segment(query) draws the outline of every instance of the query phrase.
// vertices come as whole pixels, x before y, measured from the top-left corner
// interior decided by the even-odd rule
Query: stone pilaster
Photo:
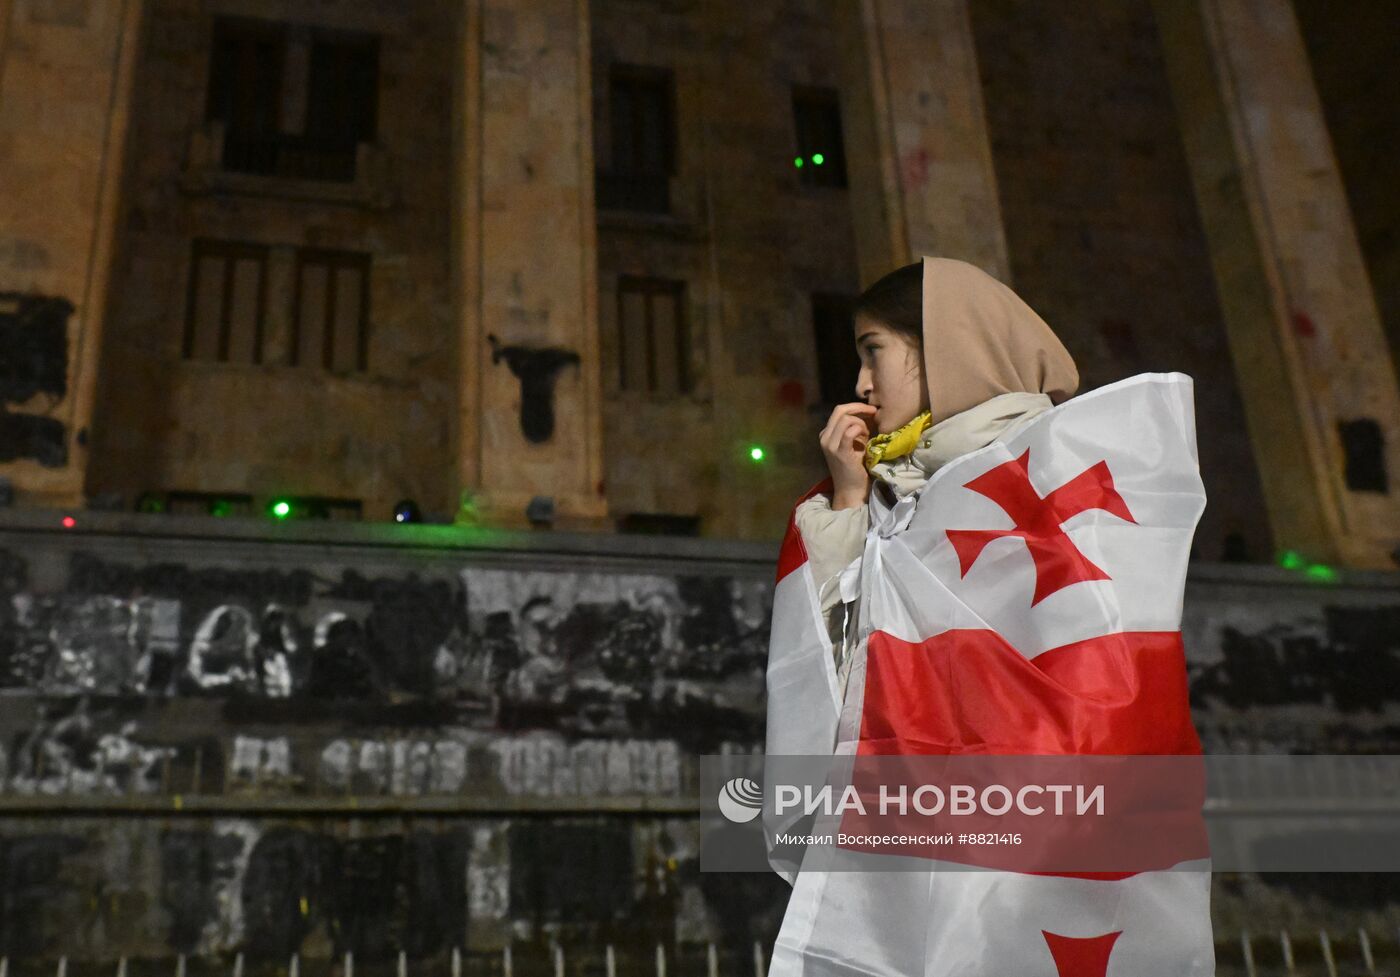
[[[1155,9],[1254,447],[1278,548],[1358,567],[1395,568],[1388,555],[1400,539],[1400,393],[1306,53],[1289,0],[1156,0]],[[1378,433],[1388,493],[1366,486],[1366,441]],[[1350,484],[1343,430],[1356,435]]]
[[[458,124],[457,262],[462,405],[459,421],[459,475],[464,489],[477,493],[480,513],[494,525],[522,525],[526,503],[534,496],[553,497],[559,527],[600,525],[607,512],[603,497],[589,28],[587,0],[468,0],[464,6],[463,55]],[[522,423],[522,398],[539,397],[552,376],[553,431],[546,438]]]
[[[39,9],[27,3],[0,0],[0,185],[8,189],[0,197],[0,292],[67,301],[74,309],[67,319],[63,394],[40,393],[24,404],[7,404],[7,411],[44,418],[46,450],[35,453],[32,444],[5,444],[6,453],[18,456],[0,466],[23,504],[74,506],[82,502],[88,463],[88,446],[120,205],[123,168],[144,0],[117,0]]]
[[[1009,273],[1006,248],[967,0],[842,0],[836,6],[848,44],[842,66],[848,164],[862,284],[925,254],[959,258],[976,264],[1005,281]]]

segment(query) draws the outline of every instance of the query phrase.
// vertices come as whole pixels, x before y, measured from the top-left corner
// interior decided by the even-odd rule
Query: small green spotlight
[[[284,519],[290,515],[292,508],[291,504],[285,500],[279,500],[274,502],[270,509],[275,518]]]
[[[1337,573],[1332,567],[1322,564],[1312,564],[1306,568],[1305,574],[1308,578],[1322,582],[1334,582],[1337,578]]]
[[[812,156],[814,164],[818,165],[822,165],[824,162],[824,155],[819,153]]]
[[[802,168],[804,165],[804,160],[801,156],[794,159],[794,165],[798,168]]]
[[[755,445],[750,447],[749,452],[749,456],[753,462],[762,462],[765,457],[765,450],[760,446]]]
[[[1287,550],[1279,556],[1279,564],[1286,569],[1295,570],[1303,568],[1305,564],[1303,558],[1296,550]]]
[[[230,515],[232,511],[231,503],[226,499],[216,499],[210,503],[209,510],[210,515],[217,517],[226,517]]]

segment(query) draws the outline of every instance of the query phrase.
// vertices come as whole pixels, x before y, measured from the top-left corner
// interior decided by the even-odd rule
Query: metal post
[[[564,954],[561,946],[557,942],[553,946],[553,967],[554,977],[564,977],[565,970],[564,959]]]
[[[451,977],[462,977],[461,959],[460,948],[455,945],[452,950],[450,971]]]
[[[406,977],[407,973],[406,958],[406,952],[401,949],[398,954],[397,965],[397,977]]]
[[[502,955],[502,971],[503,977],[513,977],[512,954],[511,944],[507,943],[503,948]]]
[[[353,951],[347,950],[344,956],[343,977],[353,977],[354,968],[353,955]]]
[[[176,977],[186,977],[186,958],[184,953],[180,953],[177,958]]]
[[[117,969],[116,977],[127,977],[127,957],[124,955],[119,958]]]
[[[1328,934],[1325,930],[1319,930],[1319,941],[1321,950],[1327,969],[1328,977],[1338,977],[1337,973],[1337,969]]]
[[[614,946],[610,943],[605,946],[605,977],[616,977],[616,966]]]
[[[61,955],[58,961],[56,977],[66,977],[67,963],[67,959],[66,955]]]
[[[1280,933],[1280,939],[1281,947],[1286,973],[1292,975],[1297,974],[1291,939],[1288,931],[1285,927]]]
[[[299,977],[299,953],[294,952],[291,958],[289,969],[289,977]]]
[[[1367,975],[1376,975],[1374,956],[1370,943],[1369,935],[1364,927],[1358,929],[1358,939]]]
[[[656,953],[655,957],[657,977],[666,977],[666,961],[664,947],[660,942],[656,947]]]
[[[764,955],[761,944],[757,941],[753,942],[753,956],[755,977],[765,977]]]
[[[1257,971],[1252,948],[1252,939],[1248,931],[1246,930],[1241,933],[1241,943],[1246,973],[1246,977],[1258,977]]]
[[[243,977],[243,952],[238,952],[235,957],[233,973],[233,977]]]
[[[712,941],[707,944],[707,973],[708,977],[719,977],[718,962],[716,947]]]

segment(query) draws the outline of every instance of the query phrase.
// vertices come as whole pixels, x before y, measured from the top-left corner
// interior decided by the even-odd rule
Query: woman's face
[[[855,341],[862,365],[856,381],[856,394],[862,400],[877,407],[874,417],[877,433],[887,433],[898,429],[929,407],[921,350],[912,342],[880,321],[858,314],[855,319]]]

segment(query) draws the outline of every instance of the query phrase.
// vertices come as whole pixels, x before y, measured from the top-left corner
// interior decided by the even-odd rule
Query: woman
[[[835,408],[819,439],[832,477],[796,505],[779,558],[770,644],[765,774],[782,782],[780,757],[942,758],[1200,756],[1187,698],[1180,615],[1190,541],[1205,500],[1196,453],[1191,378],[1179,373],[1140,374],[1076,397],[1076,365],[1045,322],[1006,286],[967,262],[928,257],[876,281],[857,301],[854,336],[861,359],[855,401]],[[989,977],[1038,973],[1134,973],[1165,977],[1203,977],[1214,972],[1207,862],[1194,783],[1181,785],[1181,832],[1164,855],[1093,871],[1032,861],[1046,850],[934,848],[889,855],[840,844],[778,844],[796,821],[791,811],[763,811],[770,865],[793,885],[769,969],[770,977]],[[913,858],[913,871],[889,871],[887,858]],[[826,814],[813,828],[845,824]],[[1118,832],[1115,845],[1142,832]]]
[[[831,493],[817,493],[798,507],[795,516],[819,591],[822,612],[836,650],[839,687],[844,696],[849,663],[850,624],[858,614],[857,602],[841,600],[840,574],[860,553],[869,522],[867,499],[872,488],[900,499],[919,487],[946,462],[1004,437],[1041,412],[1075,394],[1079,375],[1069,354],[1045,322],[1009,288],[972,264],[952,259],[929,257],[885,275],[863,292],[856,303],[854,336],[861,363],[855,390],[860,400],[835,407],[819,439],[832,479]]]

